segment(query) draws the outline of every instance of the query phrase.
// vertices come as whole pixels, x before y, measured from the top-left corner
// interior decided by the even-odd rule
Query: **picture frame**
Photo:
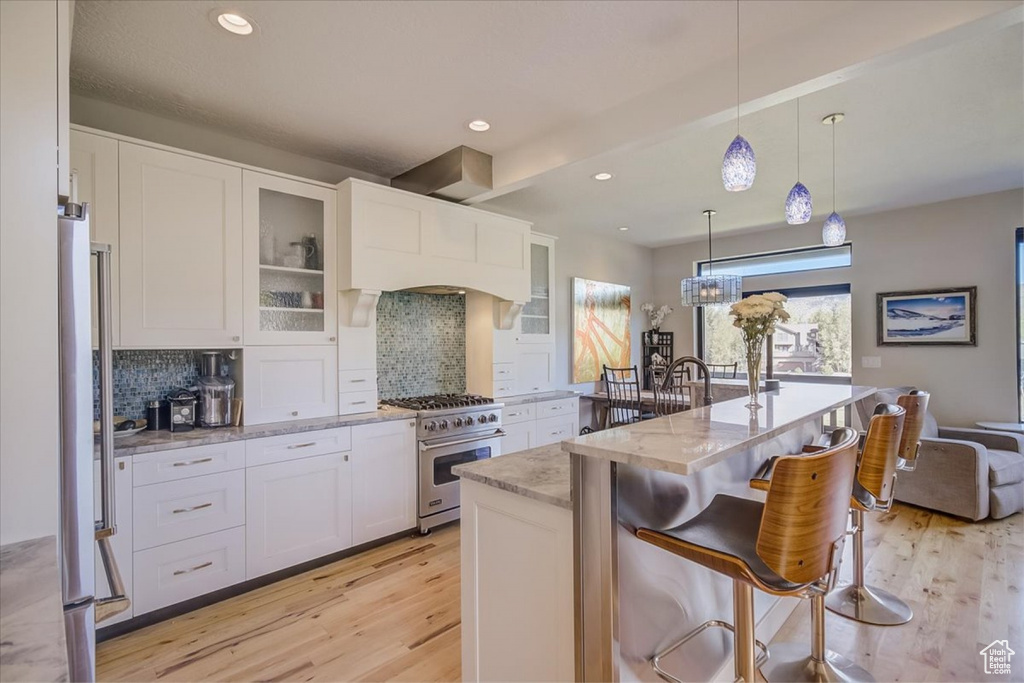
[[[877,346],[977,346],[977,286],[877,293]]]
[[[572,384],[601,381],[604,366],[622,368],[631,366],[631,299],[629,286],[574,277],[572,284],[573,347]]]

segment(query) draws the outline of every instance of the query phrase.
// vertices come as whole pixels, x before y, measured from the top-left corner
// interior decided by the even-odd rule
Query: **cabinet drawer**
[[[516,378],[516,370],[514,362],[502,362],[493,364],[493,374],[492,378],[494,381],[513,380]]]
[[[246,463],[249,467],[314,456],[351,450],[351,427],[340,427],[338,428],[284,435],[250,440],[245,442],[246,452]]]
[[[227,472],[150,485],[136,488],[133,497],[133,547],[137,551],[245,524],[245,470]]]
[[[133,477],[135,487],[245,468],[245,444],[241,441],[220,444],[213,444],[138,455],[133,459]]]
[[[535,404],[537,419],[543,419],[552,417],[569,415],[578,419],[578,398],[569,398],[553,401],[542,402]]]
[[[343,370],[339,371],[338,391],[342,394],[356,392],[364,393],[371,390],[376,391],[376,384],[377,374],[374,368],[350,370]]]
[[[134,553],[134,614],[138,615],[241,582],[245,579],[245,533],[244,526],[230,529]]]
[[[493,382],[493,389],[494,397],[510,396],[516,394],[515,385],[515,380],[503,380]]]
[[[534,404],[522,404],[504,408],[502,414],[502,424],[513,424],[533,420],[536,414]]]
[[[552,444],[575,437],[577,419],[574,416],[570,417],[556,417],[536,420],[536,447]]]
[[[374,412],[377,408],[377,393],[375,389],[370,391],[339,394],[339,404],[338,415],[344,415],[370,412]]]

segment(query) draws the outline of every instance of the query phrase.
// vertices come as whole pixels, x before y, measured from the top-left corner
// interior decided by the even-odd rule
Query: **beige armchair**
[[[999,519],[1024,510],[1024,436],[1010,433],[964,428],[938,427],[933,417],[928,415],[921,439],[921,446],[915,471],[899,471],[895,495],[896,500],[976,521],[990,517]],[[910,387],[878,390],[873,399],[862,401],[857,407],[862,421],[869,417],[877,402],[895,402],[897,396],[908,391]]]

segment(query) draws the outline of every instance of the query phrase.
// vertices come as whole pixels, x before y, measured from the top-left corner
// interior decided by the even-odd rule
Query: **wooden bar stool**
[[[785,643],[773,645],[771,649],[771,659],[764,671],[769,681],[874,681],[870,673],[847,658],[826,648],[825,639],[826,630],[825,615],[828,600],[834,593],[820,594],[811,596],[812,643],[809,654],[804,643]],[[902,430],[905,410],[897,405],[879,404],[870,422],[857,471],[858,476],[872,472],[879,462],[883,464],[888,456],[895,465],[894,447]],[[749,482],[753,488],[763,489],[774,480],[771,461]],[[804,453],[822,453],[821,446],[805,446]],[[832,446],[845,435],[837,436],[838,429],[832,433]],[[855,477],[850,492],[856,492],[859,486]],[[847,504],[853,505],[855,499],[852,495]]]
[[[905,413],[901,436],[893,436],[887,428],[884,434],[873,435],[872,429],[884,403],[877,407],[871,421],[858,468],[857,476],[851,503],[851,516],[853,528],[853,583],[842,582],[826,599],[826,606],[831,611],[859,622],[877,625],[899,625],[911,620],[913,612],[909,605],[894,595],[878,587],[865,585],[864,573],[863,530],[866,511],[887,511],[891,508],[897,469],[914,470],[924,421],[930,394],[916,391],[899,397],[897,403]]]
[[[857,433],[844,427],[833,446],[811,456],[785,456],[777,458],[765,503],[721,494],[717,495],[708,507],[680,526],[667,530],[637,529],[636,537],[733,579],[733,626],[718,621],[706,622],[652,659],[655,670],[666,680],[680,680],[660,668],[660,659],[711,626],[722,626],[734,632],[734,664],[737,679],[749,682],[762,679],[757,666],[766,659],[755,657],[753,587],[777,596],[824,595],[834,582],[842,556],[848,510],[847,491],[852,488],[856,463]]]

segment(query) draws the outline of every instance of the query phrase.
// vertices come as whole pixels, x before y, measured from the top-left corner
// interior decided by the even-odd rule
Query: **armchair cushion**
[[[989,475],[989,484],[993,487],[1016,483],[1024,482],[1024,456],[1016,452],[989,448],[988,453]]]
[[[1003,432],[979,429],[966,428],[939,427],[939,437],[941,438],[971,441],[982,445],[989,449],[997,449],[1024,454],[1024,435],[1007,432]]]

